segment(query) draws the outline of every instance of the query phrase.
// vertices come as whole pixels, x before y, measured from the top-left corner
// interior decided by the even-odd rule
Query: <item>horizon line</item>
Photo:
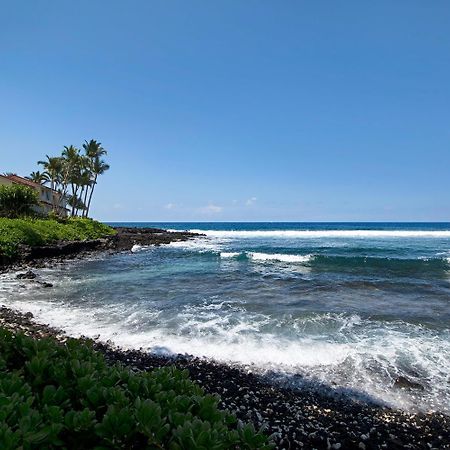
[[[431,224],[450,224],[450,220],[448,221],[425,221],[421,220],[417,221],[410,220],[404,221],[379,221],[375,220],[357,221],[359,220],[351,221],[284,221],[280,220],[252,221],[235,220],[223,221],[203,221],[205,220],[194,221],[190,220],[186,221],[180,220],[176,221],[158,220],[137,220],[139,221],[131,220],[111,220],[105,221],[101,220],[102,222],[107,223],[303,223],[307,224],[316,223],[339,223],[343,224],[358,223],[392,223],[390,224],[399,223],[407,223],[412,224],[416,223]]]

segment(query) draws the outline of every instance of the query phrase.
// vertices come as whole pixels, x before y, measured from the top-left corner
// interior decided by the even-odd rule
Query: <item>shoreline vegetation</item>
[[[95,352],[100,352],[109,364],[121,363],[135,371],[147,372],[162,367],[173,366],[181,370],[187,370],[191,380],[204,388],[206,393],[220,395],[219,407],[230,411],[243,423],[252,423],[256,429],[263,428],[266,435],[271,435],[277,449],[384,449],[449,448],[450,436],[450,417],[440,413],[422,413],[414,414],[374,404],[366,399],[355,400],[351,395],[331,393],[332,389],[306,386],[297,389],[274,382],[270,377],[253,373],[252,367],[236,367],[187,355],[161,356],[137,350],[126,350],[115,347],[111,342],[94,341],[92,345]],[[130,251],[133,246],[158,245],[195,238],[198,234],[185,232],[173,232],[157,229],[117,227],[113,229],[90,219],[69,219],[81,224],[88,220],[99,233],[89,235],[87,240],[44,239],[35,246],[22,242],[17,245],[19,253],[8,265],[3,265],[3,271],[23,271],[16,276],[27,282],[36,282],[47,288],[45,281],[37,280],[32,268],[52,265],[56,262],[64,264],[67,259],[84,257],[101,252]],[[35,339],[50,338],[64,343],[68,338],[62,331],[34,321],[32,314],[14,311],[3,306],[0,310],[0,327],[16,333],[24,333]],[[399,389],[415,389],[406,383]],[[173,448],[200,448],[193,445]],[[244,445],[224,448],[251,448]]]
[[[270,450],[273,446],[266,435],[255,430],[252,424],[241,424],[231,412],[219,410],[219,397],[206,393],[200,385],[189,379],[188,373],[172,366],[143,371],[137,371],[117,360],[107,362],[104,354],[94,349],[91,341],[50,335],[36,337],[29,333],[17,332],[17,326],[10,331],[4,326],[0,331],[0,447],[5,450],[42,448],[99,449],[214,449],[218,450],[232,448]],[[2,311],[0,322],[4,324],[5,310]]]
[[[112,227],[92,219],[74,217],[66,219],[53,219],[23,218],[18,219],[0,218],[0,267],[9,265],[32,264],[44,258],[55,257],[82,257],[86,252],[115,251],[131,250],[133,245],[142,246],[166,244],[175,241],[181,241],[194,238],[200,234],[185,232],[169,232],[165,230],[153,228]]]
[[[20,260],[32,259],[33,252],[37,254],[35,249],[45,247],[51,247],[52,245],[72,242],[84,242],[108,237],[116,233],[114,229],[102,223],[90,219],[72,218],[63,220],[31,218],[30,217],[13,219],[7,218],[0,218],[0,263],[5,264]]]

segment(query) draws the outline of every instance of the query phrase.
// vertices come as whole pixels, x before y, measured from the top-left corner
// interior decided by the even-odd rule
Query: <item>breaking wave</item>
[[[293,263],[304,263],[310,261],[313,255],[303,255],[281,254],[271,254],[255,252],[249,252],[248,255],[252,260],[257,261],[275,261]]]
[[[298,318],[287,315],[281,318],[245,311],[241,306],[231,302],[208,302],[198,305],[186,305],[169,316],[154,307],[141,308],[123,303],[105,306],[97,302],[90,306],[45,300],[28,300],[7,301],[8,306],[33,313],[36,319],[60,328],[72,335],[109,340],[125,348],[139,348],[156,353],[169,355],[188,354],[246,367],[256,372],[265,373],[290,383],[326,386],[337,392],[349,390],[366,395],[377,401],[405,409],[426,411],[435,410],[449,412],[450,396],[447,377],[448,361],[450,357],[450,334],[446,338],[421,326],[400,322],[387,323],[381,328],[377,322],[354,315],[324,313]],[[395,381],[400,378],[410,380],[412,389],[398,388]]]
[[[241,253],[239,252],[221,252],[220,255],[221,258],[235,258],[241,255]]]

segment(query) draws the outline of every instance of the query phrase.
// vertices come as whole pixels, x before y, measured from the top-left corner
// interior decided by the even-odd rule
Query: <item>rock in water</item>
[[[34,279],[38,276],[31,270],[29,270],[26,272],[17,274],[16,278],[19,279]]]
[[[41,285],[43,287],[48,288],[53,287],[53,284],[48,282],[38,281],[36,282]]]
[[[394,382],[394,386],[398,388],[414,389],[423,390],[424,390],[424,386],[421,384],[417,382],[415,382],[403,376],[398,376]]]

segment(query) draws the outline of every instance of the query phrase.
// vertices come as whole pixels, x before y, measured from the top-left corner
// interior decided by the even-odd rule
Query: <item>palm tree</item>
[[[69,196],[68,201],[69,206],[71,206],[72,210],[71,216],[75,216],[77,215],[79,210],[85,210],[85,206],[80,197],[74,196]]]
[[[97,180],[98,176],[104,174],[110,167],[104,160],[98,157],[96,157],[91,168],[92,172],[94,175],[93,183],[91,187],[89,198],[87,205],[86,215],[84,216],[88,217],[93,194],[96,183],[97,185]]]
[[[67,191],[70,184],[71,190],[71,199],[77,199],[77,193],[80,186],[79,183],[80,174],[82,161],[79,149],[71,145],[69,146],[64,146],[64,149],[62,153],[62,157],[64,160],[64,170],[65,188],[63,194],[67,199]],[[68,203],[72,206],[71,214],[73,217],[75,210],[76,206],[78,202],[73,201]]]
[[[28,179],[41,183],[50,182],[51,190],[57,192],[52,197],[53,211],[59,212],[65,198],[71,207],[71,216],[78,215],[81,210],[83,217],[88,217],[89,211],[98,177],[109,169],[109,165],[101,158],[108,153],[98,141],[92,139],[83,144],[84,154],[81,154],[80,150],[73,145],[65,146],[60,157],[51,157],[46,154],[46,160],[37,162],[44,167],[44,172],[33,172]]]
[[[63,163],[61,157],[50,157],[46,154],[47,160],[45,161],[38,161],[38,164],[43,166],[46,175],[51,183],[51,187],[52,191],[56,191],[58,188],[61,181],[62,175]],[[52,205],[54,210],[56,211],[55,195],[52,195]]]
[[[39,171],[33,171],[27,178],[32,181],[38,184],[44,184],[48,181],[49,181],[47,174]]]
[[[78,215],[79,210],[83,210],[83,216],[86,209],[86,205],[83,201],[83,198],[86,198],[85,192],[87,192],[91,184],[91,173],[89,169],[87,164],[88,162],[86,158],[82,156],[83,160],[83,164],[79,176],[78,180],[77,178],[78,187],[80,187],[80,194],[77,200],[76,204],[76,208],[75,215]]]
[[[84,204],[86,205],[86,209],[83,214],[84,217],[88,217],[91,202],[93,194],[97,181],[98,176],[109,170],[109,166],[101,157],[107,154],[107,152],[101,145],[101,143],[93,139],[84,142],[83,147],[85,151],[85,155],[89,161],[88,169],[91,175],[90,186],[85,190]]]

